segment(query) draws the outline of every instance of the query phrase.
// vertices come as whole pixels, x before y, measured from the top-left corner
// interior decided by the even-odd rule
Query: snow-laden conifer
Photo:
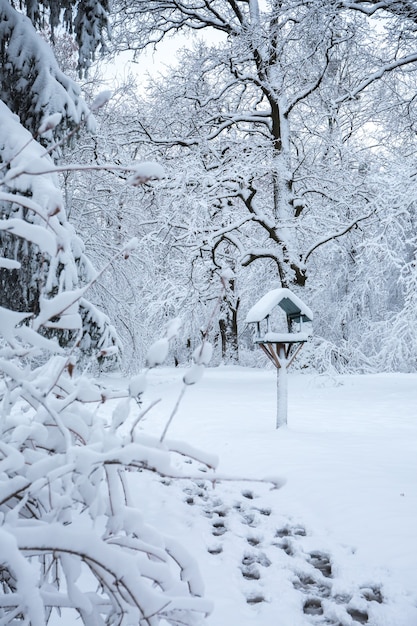
[[[81,288],[94,278],[95,272],[84,254],[84,245],[67,220],[62,196],[57,175],[52,172],[34,176],[23,172],[51,170],[55,166],[44,148],[34,140],[28,131],[22,127],[18,118],[0,100],[0,139],[3,167],[0,171],[0,203],[3,218],[0,224],[0,251],[3,258],[13,264],[7,268],[3,262],[0,269],[1,303],[3,307],[16,311],[30,312],[35,329],[41,328],[50,336],[55,335],[62,345],[73,342],[77,336],[80,349],[90,354],[99,352],[117,346],[117,336],[107,317],[98,311],[88,300],[80,290],[75,297],[73,291]]]

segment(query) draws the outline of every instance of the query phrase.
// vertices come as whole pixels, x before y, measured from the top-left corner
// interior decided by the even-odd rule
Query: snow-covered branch
[[[355,219],[338,232],[329,235],[324,237],[320,240],[315,243],[307,252],[304,256],[304,263],[306,263],[309,258],[313,253],[315,251],[322,246],[331,241],[344,236],[346,234],[358,226],[358,224],[371,218],[375,213],[377,209],[373,209],[372,211]]]
[[[381,79],[384,75],[404,66],[416,63],[417,61],[417,53],[409,54],[393,61],[382,64],[380,68],[370,73],[368,77],[363,80],[357,85],[347,90],[345,94],[335,99],[334,103],[336,106],[344,102],[357,98],[367,87]]]

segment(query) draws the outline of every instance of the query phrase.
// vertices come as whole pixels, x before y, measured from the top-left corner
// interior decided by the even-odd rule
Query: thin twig
[[[163,441],[167,433],[169,427],[172,421],[178,410],[181,401],[185,393],[187,387],[188,386],[184,383],[182,388],[178,397],[175,405],[167,422],[160,438],[160,442],[164,442]]]
[[[141,411],[133,423],[131,428],[130,431],[130,436],[133,441],[133,432],[137,425],[150,410],[157,404],[161,401],[161,398],[154,400],[147,408]]]
[[[227,287],[225,277],[221,275],[221,288],[212,311],[208,319],[205,330],[202,333],[202,342],[199,354],[200,357],[203,352],[205,343],[206,343],[209,331],[213,323],[216,312],[220,308],[223,297]],[[160,442],[163,442],[172,421],[178,410],[180,404],[185,393],[186,389],[189,385],[184,381],[183,385],[175,405],[160,437]]]

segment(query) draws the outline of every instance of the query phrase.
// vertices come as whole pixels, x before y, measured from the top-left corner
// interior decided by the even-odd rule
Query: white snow
[[[307,341],[310,335],[306,332],[294,333],[286,333],[268,332],[262,337],[262,341],[276,343],[281,342],[285,343],[286,342],[303,342]]]
[[[151,476],[145,493],[143,485],[136,503],[156,528],[185,546],[198,562],[207,597],[214,601],[214,612],[206,619],[207,626],[235,625],[244,626],[304,626],[327,623],[356,626],[355,617],[367,615],[368,626],[415,626],[417,622],[417,376],[397,374],[329,377],[289,373],[288,427],[275,430],[276,372],[228,367],[207,369],[203,380],[188,390],[170,427],[170,437],[219,456],[218,474],[237,478],[213,483],[217,474],[198,463],[183,466],[185,475],[201,475],[201,480],[171,481],[168,487]],[[140,423],[144,432],[160,436],[181,384],[181,370],[166,369],[149,371],[147,396],[164,398]],[[271,484],[242,479],[259,479],[269,475],[286,476],[286,485],[274,490]],[[326,567],[326,558],[330,561],[331,577],[324,576],[318,566]],[[315,608],[325,614],[314,614]]]
[[[8,269],[20,269],[21,265],[20,262],[11,259],[1,258],[0,259],[0,267]]]
[[[193,352],[192,357],[196,364],[201,365],[199,364],[208,365],[212,357],[213,351],[213,345],[205,340],[203,343],[198,346]]]
[[[193,385],[200,381],[203,376],[206,367],[202,364],[195,363],[185,373],[183,378],[183,382],[187,385]]]
[[[132,172],[127,179],[127,183],[133,186],[136,186],[142,184],[151,180],[160,179],[165,176],[165,172],[163,167],[159,164],[155,162],[149,161],[142,161],[144,162],[133,163],[128,170]]]
[[[182,321],[180,317],[176,317],[169,321],[166,326],[166,337],[170,340],[176,337],[178,334],[180,330],[182,325]]]
[[[148,367],[154,367],[163,363],[168,356],[169,348],[169,340],[165,337],[156,341],[152,344],[148,350],[146,357],[146,362]]]
[[[129,384],[129,392],[130,396],[134,398],[138,396],[145,391],[146,387],[146,378],[145,374],[141,373],[131,377]]]
[[[4,439],[0,442],[1,498],[7,498],[23,489],[52,498],[52,517],[37,521],[18,517],[19,505],[7,512],[0,535],[3,561],[20,574],[14,601],[37,624],[43,601],[91,606],[97,624],[102,597],[81,570],[90,563],[102,563],[100,571],[107,585],[117,580],[123,587],[120,597],[127,624],[140,623],[134,606],[145,606],[147,616],[165,608],[166,623],[206,624],[210,626],[302,626],[323,625],[417,626],[417,418],[417,374],[327,377],[289,373],[289,427],[275,430],[276,396],[275,371],[230,367],[208,368],[194,365],[206,375],[199,384],[183,387],[183,368],[148,370],[144,406],[154,403],[152,411],[142,411],[126,394],[127,380],[108,376],[95,388],[92,378],[76,384],[71,393],[72,381],[63,375],[58,389],[69,396],[51,398],[48,412],[4,414]],[[97,400],[95,433],[89,445],[73,445],[70,450],[44,455],[39,450],[51,444],[50,419],[75,396],[86,402]],[[19,547],[27,555],[42,550],[64,554],[65,593],[39,586],[35,562],[23,560]],[[44,398],[54,374],[66,361],[58,356],[38,372],[35,389],[25,372],[4,361],[2,368],[36,398]],[[82,441],[88,437],[89,413],[69,404],[61,419]],[[104,463],[112,512],[105,537],[100,536],[100,519],[109,503],[107,491],[100,488]],[[92,520],[72,509],[73,489],[87,501]],[[102,403],[105,385],[118,390],[110,401]],[[78,480],[61,493],[50,486],[64,486],[72,473]],[[142,388],[138,375],[129,381],[131,394]],[[131,467],[120,482],[120,468],[127,463]],[[170,439],[160,439],[170,419]],[[12,336],[18,316],[7,320]],[[66,626],[76,626],[76,618],[64,616]],[[116,443],[116,429],[125,442],[121,448]],[[54,615],[51,626],[62,623],[63,616]],[[84,556],[81,564],[74,554],[74,546]],[[177,408],[178,390],[187,390]],[[211,612],[206,621],[200,621],[199,613]],[[11,600],[8,592],[0,598],[0,604]],[[197,612],[194,620],[182,611]],[[21,475],[7,476],[17,470]]]
[[[124,251],[130,252],[135,250],[137,249],[139,245],[139,241],[137,237],[133,237],[126,243],[123,249],[124,249]]]
[[[226,281],[229,281],[234,279],[235,278],[235,274],[231,268],[229,267],[225,267],[221,272],[221,278]]]
[[[58,112],[47,116],[42,120],[38,130],[38,134],[40,135],[50,130],[52,130],[61,122],[62,118],[62,114]]]
[[[109,90],[104,90],[97,95],[93,101],[90,107],[91,111],[95,112],[99,109],[103,107],[112,97],[113,93]]]
[[[78,303],[85,291],[85,288],[81,288],[70,291],[65,291],[50,299],[43,298],[39,298],[40,312],[33,323],[33,329],[38,330],[43,324],[49,327],[64,328],[82,328],[81,317],[78,312]],[[57,316],[62,316],[59,323],[55,324],[48,321]]]
[[[305,303],[289,289],[283,288],[279,288],[270,291],[263,296],[249,311],[246,317],[246,323],[253,323],[261,321],[271,314],[274,307],[279,305],[284,298],[288,298],[300,309],[301,313],[313,321],[313,313]]]
[[[56,238],[42,226],[35,225],[16,218],[8,218],[0,221],[0,230],[6,231],[32,242],[39,246],[40,250],[47,253],[51,256],[55,255],[57,251],[57,247]]]
[[[26,319],[31,316],[31,313],[15,312],[0,306],[0,335],[7,341],[13,341],[16,334],[16,326]]]

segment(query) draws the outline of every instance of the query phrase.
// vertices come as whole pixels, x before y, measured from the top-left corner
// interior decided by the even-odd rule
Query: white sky
[[[133,53],[129,52],[120,53],[118,62],[101,62],[100,66],[103,72],[108,78],[110,88],[114,88],[123,83],[130,73],[137,77],[139,86],[146,80],[146,74],[148,73],[154,76],[158,74],[165,74],[168,67],[175,64],[175,58],[179,50],[183,48],[190,47],[197,37],[202,38],[202,33],[200,32],[194,36],[177,35],[167,38],[158,44],[156,48],[150,47],[140,55],[140,59],[135,62],[133,60]],[[209,34],[204,32],[204,38],[213,43],[224,38],[224,34],[213,31]]]

